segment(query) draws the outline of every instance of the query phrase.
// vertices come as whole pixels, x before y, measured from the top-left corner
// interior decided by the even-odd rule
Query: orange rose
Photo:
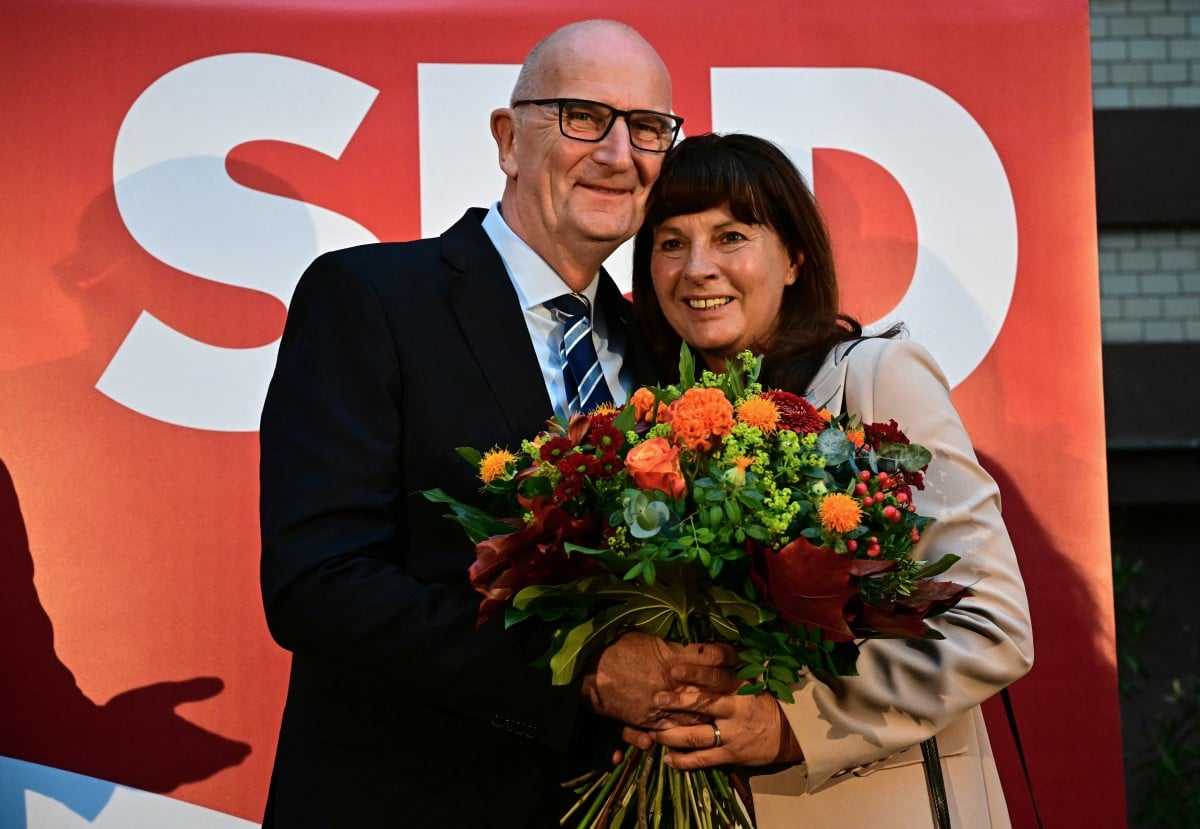
[[[672,447],[665,438],[652,438],[631,449],[625,457],[625,467],[630,476],[639,488],[660,491],[676,499],[681,498],[687,490],[687,483],[682,473],[678,456],[680,447]]]

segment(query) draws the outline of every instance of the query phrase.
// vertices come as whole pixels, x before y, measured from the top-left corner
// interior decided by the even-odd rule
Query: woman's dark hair
[[[636,237],[633,260],[633,298],[636,317],[651,344],[660,367],[671,377],[677,368],[680,339],[667,322],[653,288],[650,268],[654,230],[667,219],[727,205],[736,221],[771,227],[792,255],[804,254],[796,282],[784,289],[778,327],[773,340],[756,345],[764,356],[762,380],[767,386],[803,393],[833,345],[863,336],[860,322],[840,312],[838,288],[828,231],[810,190],[791,160],[773,143],[747,134],[708,134],[686,138],[666,155],[659,178],[649,194],[644,222]]]

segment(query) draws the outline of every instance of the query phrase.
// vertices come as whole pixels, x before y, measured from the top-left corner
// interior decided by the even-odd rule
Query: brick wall
[[[1200,107],[1200,0],[1091,0],[1091,21],[1094,107],[1098,109],[1141,107]]]
[[[1093,97],[1095,109],[1200,107],[1200,0],[1091,0]],[[1104,342],[1200,342],[1200,228],[1100,230],[1099,255]]]
[[[1200,341],[1200,229],[1105,231],[1100,234],[1099,249],[1103,335],[1105,342],[1171,342]]]

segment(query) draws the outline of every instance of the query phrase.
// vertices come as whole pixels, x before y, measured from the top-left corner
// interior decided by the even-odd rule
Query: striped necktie
[[[546,302],[564,327],[563,341],[560,346],[560,355],[563,362],[569,413],[590,413],[599,405],[614,402],[610,390],[605,380],[593,342],[589,303],[585,296],[571,292]]]

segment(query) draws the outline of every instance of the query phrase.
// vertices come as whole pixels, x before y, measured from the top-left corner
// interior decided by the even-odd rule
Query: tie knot
[[[581,318],[590,319],[590,304],[585,296],[574,293],[568,293],[549,300],[546,304],[567,318],[574,319]]]

